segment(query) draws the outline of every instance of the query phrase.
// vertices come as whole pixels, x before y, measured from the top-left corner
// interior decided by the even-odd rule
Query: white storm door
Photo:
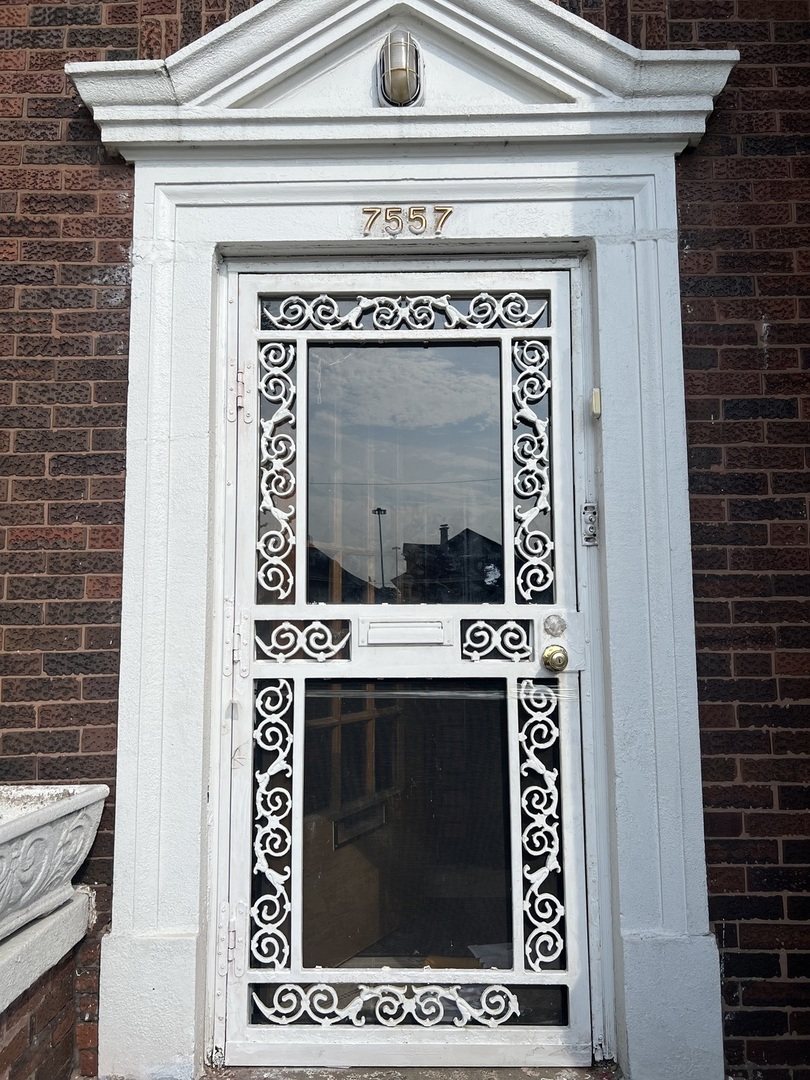
[[[578,1065],[591,1063],[579,698],[584,658],[583,614],[577,601],[572,390],[570,276],[562,270],[533,272],[240,275],[238,293],[238,363],[229,419],[235,442],[233,664],[228,674],[233,720],[229,889],[221,911],[220,992],[226,1000],[226,1065]],[[549,644],[567,650],[568,666],[553,672],[540,659]]]

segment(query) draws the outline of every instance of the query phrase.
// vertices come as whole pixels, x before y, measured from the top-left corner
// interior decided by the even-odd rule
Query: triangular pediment
[[[449,3],[438,6],[428,0],[394,4],[371,0],[344,17],[338,26],[314,26],[306,41],[299,41],[297,49],[272,54],[196,96],[197,103],[235,108],[255,108],[294,113],[319,113],[327,107],[342,116],[382,107],[377,90],[377,63],[381,46],[390,30],[407,29],[414,37],[421,53],[424,75],[424,93],[416,107],[430,112],[463,113],[472,110],[503,111],[522,106],[573,102],[611,93],[558,61],[496,34],[492,25],[474,24]]]
[[[115,143],[133,142],[133,124],[151,122],[153,142],[197,142],[280,141],[290,137],[284,118],[299,119],[298,138],[305,134],[304,117],[322,122],[308,125],[313,138],[426,138],[431,119],[442,125],[445,139],[455,121],[459,138],[473,137],[476,122],[489,117],[491,128],[479,127],[478,138],[495,138],[502,118],[505,138],[520,131],[552,134],[569,120],[569,134],[620,135],[634,129],[621,119],[634,115],[638,135],[649,112],[690,114],[689,131],[704,118],[735,57],[732,53],[639,51],[546,0],[409,0],[397,3],[390,0],[266,0],[163,61],[70,64],[68,70],[103,129],[127,135]],[[423,61],[423,95],[412,107],[392,110],[379,99],[377,68],[381,44],[392,29],[408,29],[418,43]],[[325,117],[336,121],[329,130],[322,125]],[[339,126],[354,120],[354,128]]]
[[[585,88],[537,58],[521,64],[507,50],[495,56],[482,42],[462,38],[453,25],[440,25],[418,8],[402,5],[365,18],[336,38],[324,35],[323,42],[313,42],[312,57],[306,65],[294,62],[263,66],[252,78],[238,79],[234,85],[215,89],[205,100],[237,108],[265,108],[294,112],[319,112],[327,102],[343,116],[381,106],[377,90],[377,63],[381,46],[389,31],[406,28],[419,44],[425,78],[424,94],[417,107],[430,111],[463,112],[471,108],[501,111],[527,105],[571,102],[582,96]]]

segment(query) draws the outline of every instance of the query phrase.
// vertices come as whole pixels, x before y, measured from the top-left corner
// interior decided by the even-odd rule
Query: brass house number
[[[432,206],[417,205],[404,207],[396,206],[370,206],[362,208],[362,213],[366,218],[363,236],[380,235],[398,236],[407,231],[415,235],[426,234],[436,236],[442,235],[444,226],[455,207],[450,206]]]

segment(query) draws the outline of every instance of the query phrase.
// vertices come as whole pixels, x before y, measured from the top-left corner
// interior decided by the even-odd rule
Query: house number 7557
[[[454,210],[453,206],[441,206],[435,205],[431,207],[415,205],[406,207],[394,206],[370,206],[362,208],[362,214],[366,216],[366,220],[363,235],[382,235],[397,236],[406,231],[416,235],[425,233],[436,236],[442,235],[445,223]]]

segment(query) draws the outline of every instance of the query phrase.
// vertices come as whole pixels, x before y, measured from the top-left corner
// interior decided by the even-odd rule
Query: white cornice
[[[355,0],[347,5],[343,0],[267,0],[165,60],[68,64],[67,70],[100,127],[104,141],[131,159],[186,145],[329,144],[452,141],[666,140],[679,147],[700,137],[713,103],[738,55],[733,52],[641,51],[613,38],[547,0],[466,0],[462,9],[454,0]],[[461,104],[452,100],[452,76],[442,75],[447,84],[442,106],[394,110],[374,106],[357,90],[357,64],[371,83],[378,40],[392,23],[414,24],[439,57],[446,54],[467,79],[481,75],[479,96]]]
[[[410,122],[381,122],[379,114],[347,118],[338,124],[329,116],[274,116],[239,110],[196,110],[181,114],[173,110],[155,108],[141,111],[125,108],[100,109],[95,118],[101,129],[104,142],[131,160],[159,155],[162,148],[183,146],[296,145],[307,144],[340,145],[364,143],[371,152],[373,144],[383,149],[391,144],[470,143],[501,143],[508,141],[553,143],[618,141],[623,143],[661,141],[672,145],[673,153],[703,134],[706,117],[712,108],[711,99],[673,106],[649,101],[633,102],[633,108],[598,111],[591,108],[571,109],[562,117],[538,109],[509,115],[471,114],[461,117],[427,115]]]

